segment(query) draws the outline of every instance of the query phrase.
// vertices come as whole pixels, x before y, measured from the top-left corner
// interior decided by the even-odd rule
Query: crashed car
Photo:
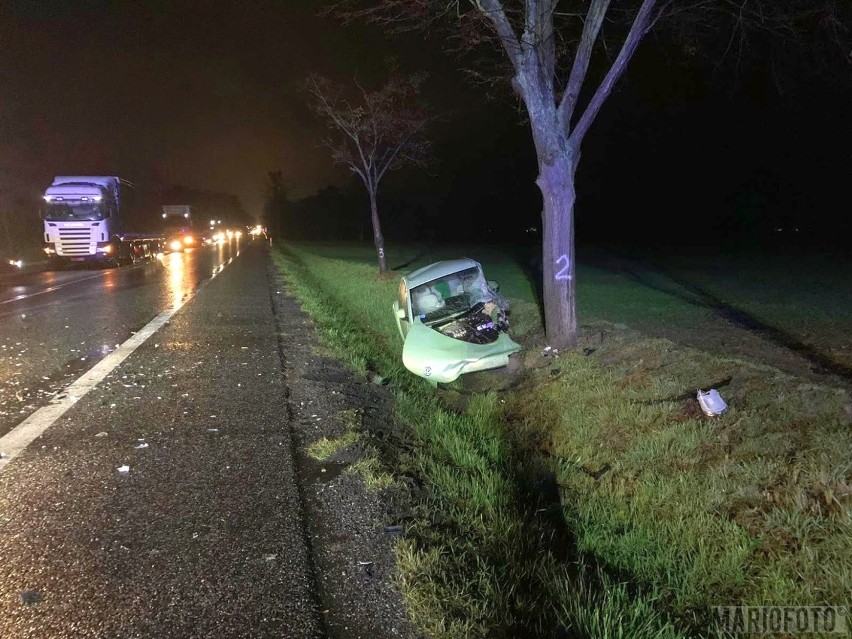
[[[462,374],[506,366],[510,355],[522,348],[509,337],[505,301],[498,295],[496,283],[490,283],[485,279],[480,263],[470,259],[458,259],[435,263],[417,270],[402,278],[393,308],[398,328],[404,342],[402,356],[403,363],[408,370],[434,384],[452,382]]]

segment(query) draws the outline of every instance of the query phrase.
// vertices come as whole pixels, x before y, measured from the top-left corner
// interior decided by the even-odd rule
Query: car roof
[[[418,269],[409,274],[405,278],[409,287],[412,288],[431,281],[451,274],[460,271],[475,267],[482,269],[480,263],[468,258],[461,258],[463,259],[448,260],[437,262]]]

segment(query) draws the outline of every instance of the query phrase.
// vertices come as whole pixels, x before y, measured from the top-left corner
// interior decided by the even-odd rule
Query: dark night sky
[[[42,0],[15,0],[3,3],[0,31],[0,116],[5,121],[4,132],[38,152],[40,183],[48,183],[53,174],[117,174],[144,185],[154,179],[206,189],[237,193],[250,213],[259,211],[266,172],[280,167],[295,196],[306,195],[333,178],[326,151],[315,148],[315,124],[305,109],[300,85],[309,71],[367,77],[386,54],[366,28],[343,29],[331,19],[316,17],[316,2],[162,2],[46,2]]]
[[[0,179],[14,179],[32,189],[34,206],[43,188],[55,174],[118,174],[140,185],[173,184],[237,194],[252,216],[261,211],[267,171],[281,169],[292,197],[304,197],[345,175],[316,144],[321,128],[306,109],[302,83],[310,71],[371,83],[381,77],[384,57],[398,54],[404,68],[431,70],[427,91],[438,110],[453,110],[440,128],[445,138],[435,140],[443,155],[434,188],[471,191],[466,207],[476,204],[478,192],[515,182],[528,220],[537,216],[531,146],[526,130],[516,124],[510,97],[501,108],[464,82],[452,59],[420,36],[401,47],[367,26],[342,26],[331,18],[317,16],[320,0],[202,1],[90,2],[7,0],[0,9]],[[662,223],[690,225],[696,216],[712,216],[750,189],[780,208],[811,218],[830,217],[826,207],[849,179],[851,138],[847,115],[850,93],[829,79],[777,95],[762,76],[735,80],[671,64],[650,46],[644,47],[588,136],[579,175],[579,229],[609,228],[614,220],[636,226],[641,220],[639,206],[658,206]],[[519,182],[505,179],[506,172],[517,171]]]

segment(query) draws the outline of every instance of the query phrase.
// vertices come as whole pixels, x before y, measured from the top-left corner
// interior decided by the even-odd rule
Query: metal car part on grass
[[[510,355],[522,348],[508,336],[507,304],[485,278],[480,264],[473,260],[465,258],[438,262],[419,269],[401,279],[397,300],[393,304],[394,315],[403,341],[402,361],[408,370],[434,384],[452,382],[462,374],[506,366]]]

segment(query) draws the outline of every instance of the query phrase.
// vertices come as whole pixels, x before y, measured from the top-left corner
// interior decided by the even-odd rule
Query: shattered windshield
[[[480,269],[476,267],[471,267],[436,279],[411,289],[412,308],[414,316],[419,316],[424,323],[428,323],[455,316],[467,312],[476,304],[481,301],[489,301],[492,296]]]
[[[101,220],[104,218],[102,210],[100,206],[96,204],[78,204],[57,203],[48,205],[43,219],[51,221],[92,221]]]

